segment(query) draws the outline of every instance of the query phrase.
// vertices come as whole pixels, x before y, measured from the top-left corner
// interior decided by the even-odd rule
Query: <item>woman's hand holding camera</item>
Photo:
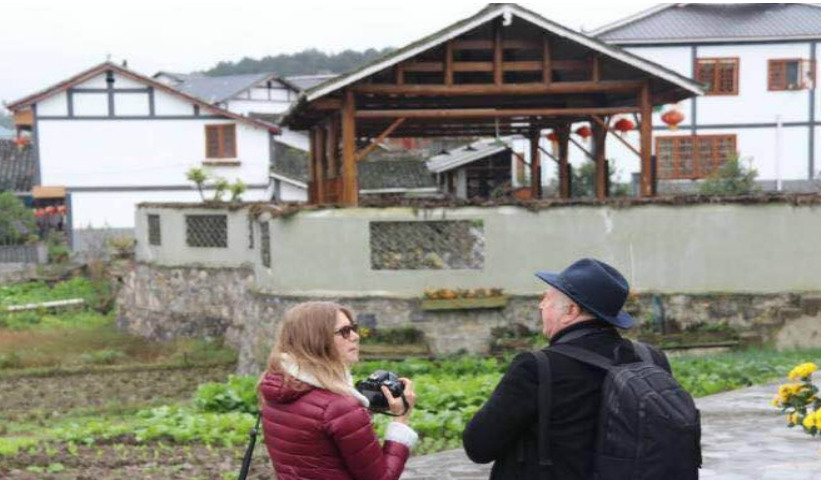
[[[403,396],[395,398],[387,387],[383,386],[380,388],[388,402],[390,412],[397,416],[393,420],[407,425],[411,410],[412,412],[416,399],[412,381],[407,378],[398,378],[403,383],[404,387]]]

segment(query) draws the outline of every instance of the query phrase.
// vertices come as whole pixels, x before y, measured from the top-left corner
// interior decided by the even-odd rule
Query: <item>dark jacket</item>
[[[370,414],[355,398],[344,396],[278,375],[266,374],[259,387],[264,400],[262,411],[265,442],[278,480],[397,480],[401,474],[409,454],[409,446],[388,439],[381,446],[372,425]]]
[[[515,479],[537,479],[539,475],[537,455],[537,369],[535,357],[524,352],[516,356],[490,398],[471,420],[464,431],[463,440],[466,452],[470,459],[478,463],[494,462],[490,480]],[[554,465],[553,479],[587,479],[591,476],[600,403],[600,391],[606,372],[555,353],[548,353],[552,376],[552,405],[550,419],[550,449]],[[569,345],[578,346],[613,359],[615,363],[630,363],[639,360],[630,341],[623,339],[615,328],[599,320],[591,320],[574,325],[557,334],[549,343],[554,344],[564,335],[579,329],[592,329],[593,333],[568,341]],[[661,352],[653,350],[655,363],[670,370],[667,360]]]

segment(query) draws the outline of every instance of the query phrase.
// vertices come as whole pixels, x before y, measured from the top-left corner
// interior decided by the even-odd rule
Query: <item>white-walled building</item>
[[[101,229],[126,233],[133,229],[135,204],[143,202],[199,201],[199,193],[185,175],[191,167],[204,167],[212,176],[222,177],[231,182],[241,180],[248,186],[242,200],[261,200],[269,198],[268,177],[273,145],[272,136],[280,132],[275,125],[228,110],[107,61],[50,87],[8,105],[20,126],[30,129],[36,162],[35,184],[65,193],[75,249],[84,249],[82,234]]]
[[[655,114],[654,148],[661,191],[690,188],[694,180],[703,178],[734,149],[758,171],[758,179],[764,189],[775,189],[778,178],[786,190],[818,190],[821,169],[820,146],[820,95],[821,9],[818,5],[785,3],[781,4],[663,4],[588,33],[706,85],[706,94],[665,108],[660,114],[671,108],[679,110],[685,117],[676,131],[669,130],[659,116]],[[638,160],[615,139],[609,137],[608,150],[615,161],[624,181],[629,181],[631,173],[638,172]],[[573,164],[584,162],[583,154],[573,150]],[[626,134],[631,143],[638,143],[636,131]]]

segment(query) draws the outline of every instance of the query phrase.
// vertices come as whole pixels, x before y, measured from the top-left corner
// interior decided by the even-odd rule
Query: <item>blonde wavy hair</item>
[[[320,382],[324,389],[343,395],[349,394],[351,386],[347,383],[347,367],[343,363],[335,344],[335,325],[339,312],[344,313],[351,322],[355,322],[353,313],[349,308],[332,302],[313,301],[299,304],[286,311],[279,326],[275,343],[268,357],[266,373],[278,374],[287,378],[292,377],[283,369],[283,358],[288,355],[299,365],[300,369],[314,376]]]

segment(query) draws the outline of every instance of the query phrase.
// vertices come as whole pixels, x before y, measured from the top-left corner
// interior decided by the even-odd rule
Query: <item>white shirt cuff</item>
[[[388,424],[384,437],[386,441],[393,441],[404,445],[411,449],[416,443],[419,437],[417,433],[411,428],[405,424],[393,421]]]

